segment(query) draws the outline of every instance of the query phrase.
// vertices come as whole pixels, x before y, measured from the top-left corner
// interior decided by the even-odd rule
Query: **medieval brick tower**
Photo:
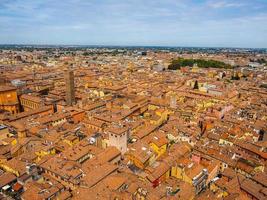
[[[74,74],[72,70],[68,70],[65,72],[65,76],[66,92],[66,101],[67,105],[69,105],[70,106],[75,104],[75,91],[74,78]]]

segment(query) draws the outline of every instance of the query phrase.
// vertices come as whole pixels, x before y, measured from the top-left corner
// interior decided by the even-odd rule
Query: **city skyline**
[[[46,44],[69,45],[111,45],[134,46],[159,46],[230,47],[267,48],[266,36],[267,24],[267,2],[263,0],[257,0],[252,2],[247,0],[240,0],[236,1],[224,0],[215,1],[209,0],[170,0],[162,1],[156,0],[152,1],[130,0],[107,0],[101,1],[67,0],[63,2],[47,0],[46,1],[20,0],[12,1],[0,0],[0,25],[1,29],[0,38],[0,44]]]

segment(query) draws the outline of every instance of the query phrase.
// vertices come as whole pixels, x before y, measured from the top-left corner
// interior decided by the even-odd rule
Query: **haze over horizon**
[[[166,0],[162,1],[158,0],[105,0],[101,1],[97,0],[66,0],[62,1],[44,0],[0,0],[0,44],[44,44],[67,45],[101,45],[146,46],[155,46],[230,47],[267,48],[267,0],[262,0]]]

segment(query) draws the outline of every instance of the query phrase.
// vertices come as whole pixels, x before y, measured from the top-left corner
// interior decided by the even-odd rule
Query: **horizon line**
[[[209,48],[234,49],[263,49],[267,50],[267,47],[232,47],[214,46],[188,46],[170,45],[119,45],[115,44],[110,45],[100,44],[29,44],[25,44],[21,43],[17,44],[8,44],[0,43],[0,46],[22,46],[61,46],[66,46],[70,47],[73,46],[94,47],[153,47],[172,48]]]

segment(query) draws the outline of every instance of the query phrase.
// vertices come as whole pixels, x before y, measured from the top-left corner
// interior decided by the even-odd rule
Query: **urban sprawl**
[[[267,172],[266,168],[267,158],[267,54],[266,50],[253,49],[201,48],[113,47],[21,46],[12,45],[0,47],[0,199],[45,200],[90,199],[109,200],[156,200],[160,199],[205,200],[223,199],[228,200],[248,200],[252,199],[267,200]]]

